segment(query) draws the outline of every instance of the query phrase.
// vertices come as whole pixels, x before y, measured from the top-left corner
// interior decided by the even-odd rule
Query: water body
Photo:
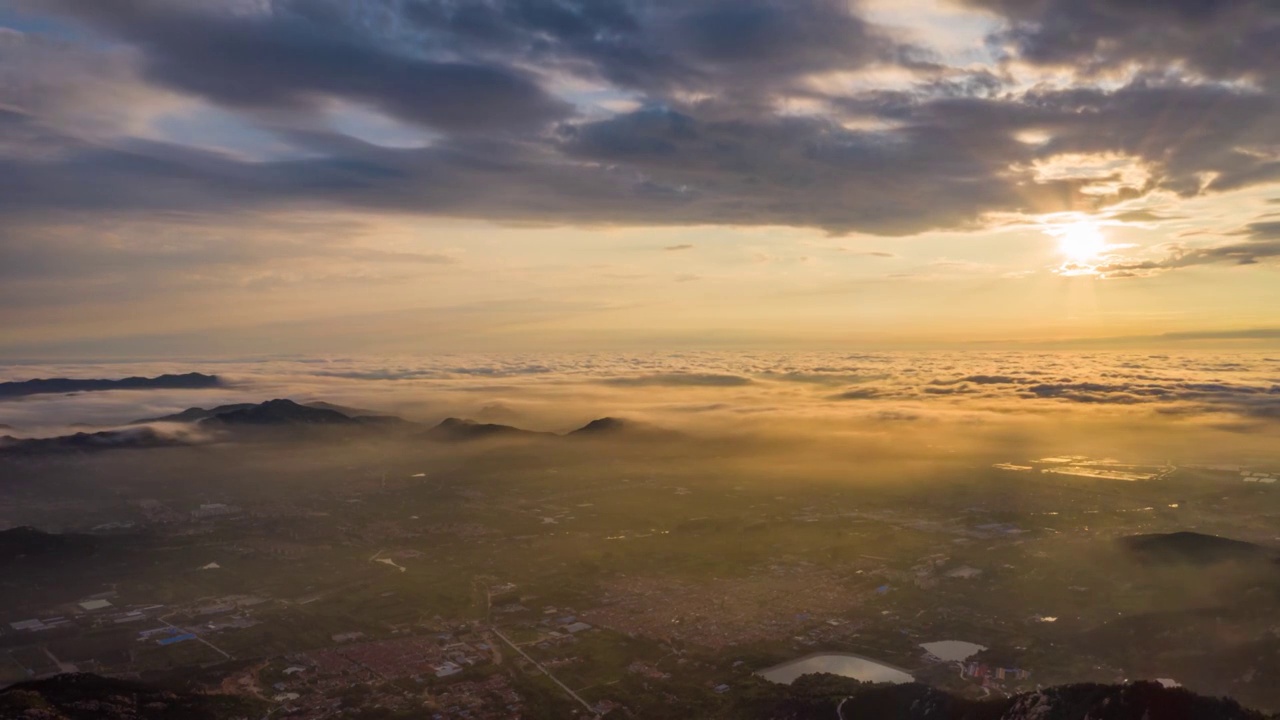
[[[816,653],[759,671],[757,674],[772,682],[783,684],[790,684],[800,676],[811,673],[829,673],[866,682],[892,683],[896,684],[912,682],[914,678],[904,670],[887,664],[857,655],[844,653]]]
[[[949,640],[922,644],[921,647],[939,659],[946,661],[962,661],[988,648],[969,642]]]

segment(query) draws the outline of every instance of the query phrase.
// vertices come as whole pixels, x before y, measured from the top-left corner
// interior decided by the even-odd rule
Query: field
[[[156,677],[257,663],[271,673],[365,644],[416,638],[443,649],[456,644],[467,684],[498,671],[535,695],[574,703],[544,670],[592,704],[605,700],[652,711],[719,712],[717,686],[750,684],[752,671],[815,650],[851,651],[907,668],[929,682],[972,694],[991,691],[927,661],[918,644],[943,639],[971,640],[989,648],[977,660],[1032,673],[994,689],[1007,691],[1053,682],[1167,675],[1203,692],[1228,693],[1261,705],[1280,705],[1273,687],[1242,678],[1272,635],[1264,614],[1280,597],[1277,577],[1254,566],[1145,566],[1117,548],[1122,536],[1189,529],[1267,543],[1280,503],[1271,485],[1242,483],[1238,472],[1170,467],[1139,480],[1001,468],[1002,464],[1035,468],[1036,458],[947,453],[887,467],[836,454],[817,467],[782,461],[765,446],[756,458],[672,441],[635,445],[548,446],[529,442],[414,447],[392,442],[339,446],[303,443],[283,454],[277,446],[154,450],[143,474],[128,453],[17,464],[8,502],[33,500],[33,516],[72,531],[109,521],[126,527],[96,534],[92,555],[35,567],[10,585],[6,622],[66,614],[72,623],[40,634],[5,628],[1,672],[13,680],[57,671],[51,656],[85,670]],[[81,518],[65,510],[89,478],[114,490]],[[445,649],[409,673],[434,688],[448,686]],[[301,682],[295,674],[271,684],[327,698],[324,680]],[[1132,652],[1134,632],[1165,639],[1163,655]],[[195,639],[164,645],[141,633],[172,625]],[[212,502],[233,505],[230,515],[196,520],[189,511]],[[75,603],[105,592],[112,607],[87,613]],[[365,680],[379,684],[400,676],[379,665]],[[535,667],[498,640],[501,632],[542,667]],[[1249,596],[1250,612],[1228,600]]]

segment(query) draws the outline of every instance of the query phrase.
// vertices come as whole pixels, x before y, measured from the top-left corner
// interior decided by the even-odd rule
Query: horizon
[[[62,720],[837,720],[891,717],[907,720],[1280,720],[1280,125],[1280,0],[0,0],[0,716]]]

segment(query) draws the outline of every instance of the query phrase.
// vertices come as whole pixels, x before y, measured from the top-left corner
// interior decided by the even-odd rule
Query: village
[[[593,717],[682,712],[701,703],[726,702],[769,678],[808,670],[895,681],[915,680],[975,698],[1014,693],[1077,677],[1112,683],[1139,671],[1178,682],[1194,681],[1195,670],[1154,658],[1149,670],[1123,655],[1120,641],[1073,643],[1080,631],[1112,622],[1090,599],[1129,566],[1118,556],[1083,565],[1067,553],[1111,552],[1115,539],[1213,509],[1188,489],[1207,482],[1199,496],[1233,486],[1249,493],[1237,502],[1267,502],[1271,471],[1250,468],[1174,470],[1065,456],[998,467],[970,483],[957,483],[915,505],[831,486],[782,496],[738,478],[714,482],[671,481],[649,471],[532,470],[518,479],[497,473],[430,481],[410,466],[399,474],[370,470],[305,497],[252,497],[233,492],[160,496],[150,485],[112,516],[98,512],[82,537],[93,547],[58,571],[36,566],[0,624],[0,681],[11,683],[66,672],[92,672],[123,678],[177,678],[253,698],[279,717],[319,720],[373,707],[437,718]],[[960,657],[926,649],[940,641],[982,648]],[[1021,471],[1021,467],[1084,468],[1082,474]],[[1149,473],[1141,482],[1096,473]]]

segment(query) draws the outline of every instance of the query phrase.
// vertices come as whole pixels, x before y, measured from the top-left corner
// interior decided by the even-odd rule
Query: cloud
[[[1190,331],[1169,333],[1159,336],[1170,340],[1243,339],[1280,339],[1280,328],[1252,328],[1254,329],[1210,331]]]
[[[862,383],[885,379],[887,375],[879,374],[860,375],[849,372],[855,368],[837,368],[817,367],[804,370],[793,370],[785,372],[766,371],[763,376],[773,380],[800,383],[826,385],[838,385],[856,383]]]
[[[837,400],[868,400],[878,398],[882,396],[882,392],[875,388],[856,388],[839,393],[831,397]]]
[[[1154,212],[1150,210],[1141,209],[1139,210],[1133,210],[1117,213],[1111,216],[1113,220],[1125,223],[1151,223],[1172,220],[1177,220],[1186,219],[1185,216],[1167,215]]]
[[[1004,385],[1019,384],[1027,381],[1025,378],[1006,375],[969,375],[955,380],[939,381],[935,381],[936,384],[970,383],[981,385]]]
[[[610,378],[600,381],[604,384],[627,387],[642,387],[657,386],[680,387],[739,387],[749,385],[753,382],[750,378],[734,375],[702,373],[666,373],[660,374]]]
[[[1112,91],[1045,91],[1017,100],[911,98],[905,105],[872,100],[862,111],[902,125],[894,130],[845,129],[835,118],[777,116],[755,112],[733,120],[714,119],[714,113],[648,108],[603,119],[562,123],[550,139],[493,136],[483,142],[462,136],[443,138],[424,148],[381,148],[328,130],[282,131],[281,137],[304,152],[299,158],[246,162],[224,155],[158,141],[99,146],[41,125],[30,116],[8,112],[0,120],[5,135],[40,133],[44,144],[58,148],[57,161],[37,161],[21,156],[0,157],[0,214],[42,216],[52,210],[213,212],[276,209],[298,204],[555,223],[790,225],[895,235],[974,226],[989,212],[1053,212],[1102,205],[1162,187],[1188,194],[1200,193],[1202,175],[1216,173],[1212,189],[1228,189],[1269,180],[1274,172],[1263,159],[1236,149],[1280,141],[1280,130],[1251,122],[1272,112],[1272,101],[1229,89],[1142,83]],[[1157,181],[1110,196],[1084,193],[1097,178],[1037,178],[1032,164],[1038,153],[1013,136],[1034,125],[1055,128],[1054,149],[1080,153],[1123,152],[1153,167]]]
[[[646,3],[503,0],[483,4],[374,2],[364,8],[336,2],[197,3],[142,0],[59,0],[25,5],[28,10],[76,22],[123,48],[119,81],[217,104],[273,138],[282,150],[269,158],[240,159],[171,141],[128,137],[95,144],[45,118],[70,117],[97,104],[94,96],[64,92],[61,110],[19,95],[0,121],[0,135],[58,149],[53,160],[15,152],[0,155],[0,213],[29,215],[53,210],[227,212],[309,205],[551,223],[788,225],[895,235],[979,226],[990,213],[1091,209],[1163,188],[1185,195],[1244,187],[1280,178],[1280,165],[1258,150],[1280,143],[1277,100],[1267,85],[1228,85],[1146,73],[1118,85],[1019,87],[1001,73],[950,68],[930,59],[929,49],[906,46],[835,0],[708,0]],[[1191,36],[1244,27],[1253,10],[1197,14],[1188,9],[1130,11],[1127,3],[1019,3],[986,2],[1026,33],[1056,17],[1103,48],[1107,39],[1152,21]],[[364,107],[435,132],[425,146],[384,148],[340,131],[322,119],[336,100]],[[1094,175],[1044,177],[1035,169],[1061,155],[1123,156],[1149,176],[1137,186]],[[839,90],[814,79],[833,73],[857,73],[899,67],[908,81],[899,87]],[[1028,58],[1074,57],[1056,38],[1026,35],[1016,44]],[[573,95],[575,86],[634,98],[637,108],[614,113]],[[1275,43],[1231,61],[1261,77]],[[96,87],[84,62],[61,75],[81,79],[66,87]],[[1032,130],[1047,138],[1037,145],[1018,140]],[[799,114],[780,110],[795,101],[813,109]],[[1206,68],[1227,62],[1198,54]],[[1096,18],[1127,23],[1118,30]]]
[[[1269,0],[1240,0],[1226,3],[1215,0],[1173,0],[1151,3],[1122,0],[965,0],[968,4],[995,11],[1010,21],[989,40],[1012,46],[1018,59],[1035,63],[1079,67],[1095,73],[1135,63],[1164,67],[1172,63],[1180,63],[1214,78],[1258,77],[1280,65],[1280,28]]]
[[[405,17],[456,52],[478,52],[524,64],[536,64],[595,80],[642,96],[672,98],[705,92],[722,93],[720,103],[756,106],[778,91],[815,72],[851,69],[894,57],[898,51],[896,44],[837,0],[660,0],[638,3],[609,0],[498,0],[492,3],[460,5],[442,0],[428,0],[411,6]]]
[[[662,292],[714,302],[704,284],[731,295],[751,272],[780,297],[821,274],[836,278],[848,256],[916,258],[923,244],[870,250],[834,259],[817,244],[805,267],[777,245],[799,236],[776,226],[894,237],[949,231],[922,243],[965,243],[971,231],[1022,232],[1044,212],[1097,213],[1099,222],[1139,224],[1124,233],[1164,230],[1180,244],[1108,259],[1099,272],[1109,277],[1144,277],[1189,267],[1273,265],[1280,252],[1273,221],[1260,216],[1237,234],[1221,232],[1250,218],[1232,204],[1255,201],[1280,179],[1280,33],[1269,1],[1140,3],[1129,0],[968,0],[945,13],[962,20],[945,33],[967,48],[877,24],[868,5],[838,0],[367,0],[14,0],[0,32],[0,304],[22,314],[15,324],[40,331],[11,332],[8,348],[79,352],[109,332],[142,335],[123,320],[167,315],[161,334],[233,317],[279,322],[288,312],[319,314],[359,301],[461,307],[490,287],[547,299],[553,275],[584,256],[556,237],[545,265],[523,253],[466,253],[479,234],[450,230],[474,218],[502,227],[701,226],[648,244],[686,255],[664,273],[637,256],[609,268],[605,280],[630,277],[624,288],[572,288],[571,293],[613,292],[641,305]],[[929,249],[927,257],[969,258],[969,282],[991,277],[996,298],[1020,269],[981,263],[1013,246],[977,241],[974,252]],[[717,231],[705,226],[770,229],[723,234],[747,244],[744,253],[788,260],[746,270],[699,239]],[[859,293],[927,276],[897,266],[893,276],[851,280]],[[459,291],[470,257],[511,263]],[[483,323],[449,320],[451,332],[483,334],[509,318]],[[1232,193],[1221,213],[1191,199]],[[180,341],[151,339],[136,347],[172,347]],[[902,318],[918,305],[905,301],[890,314]],[[714,313],[692,312],[688,323],[708,322]],[[334,304],[305,302],[304,289]],[[276,343],[265,328],[252,342]],[[887,240],[858,237],[876,249]]]
[[[155,113],[177,106],[180,101],[165,90],[149,85],[139,74],[139,55],[127,48],[81,47],[41,35],[0,29],[0,110],[7,116],[0,123],[0,154],[36,160],[55,158],[70,147],[67,137],[98,141],[145,132],[147,122]]]
[[[395,117],[452,132],[505,130],[548,122],[567,114],[567,106],[544,91],[533,78],[511,66],[427,58],[390,50],[386,43],[363,31],[355,12],[330,3],[275,3],[267,12],[238,14],[216,4],[157,2],[153,0],[57,0],[46,7],[66,13],[94,29],[141,49],[144,74],[154,82],[231,107],[308,112],[324,97],[341,98],[369,104]]]
[[[1130,261],[1122,260],[1105,263],[1097,267],[1096,271],[1103,276],[1116,278],[1148,276],[1182,268],[1214,264],[1253,265],[1271,258],[1280,257],[1280,221],[1261,221],[1251,223],[1229,235],[1245,237],[1243,241],[1205,247],[1190,248],[1176,245],[1163,259]]]
[[[0,404],[0,423],[14,426],[18,435],[66,434],[71,423],[86,422],[108,428],[139,417],[160,416],[187,408],[286,397],[300,401],[323,400],[433,422],[449,415],[497,420],[518,418],[523,427],[565,430],[602,415],[624,416],[707,434],[736,431],[749,426],[774,436],[790,425],[800,434],[843,432],[870,423],[909,420],[966,427],[986,423],[1011,428],[1045,427],[1064,437],[1083,425],[1111,422],[1126,432],[1148,432],[1160,437],[1216,426],[1275,439],[1280,428],[1280,361],[1246,353],[1152,355],[1148,353],[848,353],[700,352],[696,353],[547,353],[524,357],[477,354],[396,358],[237,359],[224,362],[10,364],[0,369],[6,379],[38,377],[120,377],[196,370],[228,377],[234,385],[213,390],[154,391],[143,394],[116,391],[70,396],[40,396]],[[873,382],[795,382],[794,377],[868,378],[871,367],[878,373]]]

